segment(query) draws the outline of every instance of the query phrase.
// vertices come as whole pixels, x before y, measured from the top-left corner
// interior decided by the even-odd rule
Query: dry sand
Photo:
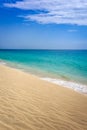
[[[41,80],[37,77],[26,73],[19,70],[15,69],[2,65],[0,65],[0,130],[87,130],[87,96],[85,96],[67,88],[61,87]]]

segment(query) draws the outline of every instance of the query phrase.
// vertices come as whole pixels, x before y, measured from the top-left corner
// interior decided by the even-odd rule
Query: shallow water
[[[10,66],[15,67],[39,76],[43,78],[47,78],[45,77],[52,79],[49,81],[55,80],[55,78],[59,84],[59,82],[58,81],[63,80],[67,82],[65,83],[64,81],[63,84],[69,84],[73,82],[78,83],[79,86],[81,86],[76,88],[80,88],[83,87],[79,84],[87,85],[87,50],[52,50],[0,50],[0,58],[2,62],[5,62],[10,65]],[[77,87],[74,85],[76,84],[72,84],[76,87],[73,88]]]

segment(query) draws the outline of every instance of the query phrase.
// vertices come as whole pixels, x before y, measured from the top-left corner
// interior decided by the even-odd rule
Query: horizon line
[[[0,51],[3,50],[79,50],[77,51],[83,50],[87,50],[87,49],[0,49]]]

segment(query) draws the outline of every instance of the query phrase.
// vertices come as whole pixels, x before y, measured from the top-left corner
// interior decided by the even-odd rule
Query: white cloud
[[[4,6],[7,7],[12,8],[16,8],[24,10],[39,10],[39,13],[37,14],[33,14],[31,15],[29,14],[25,16],[23,16],[25,19],[34,21],[45,24],[51,23],[60,24],[72,24],[83,25],[87,25],[87,0],[22,0],[24,1],[19,1],[15,3],[4,3]],[[42,12],[42,11],[46,11],[47,12]]]

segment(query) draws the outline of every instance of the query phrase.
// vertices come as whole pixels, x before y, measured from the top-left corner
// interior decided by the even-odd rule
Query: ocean
[[[6,64],[12,67],[17,68],[30,73],[36,75],[42,79],[42,80],[46,80],[53,83],[74,89],[76,91],[83,93],[87,93],[87,50],[0,50],[0,61],[2,64]]]

